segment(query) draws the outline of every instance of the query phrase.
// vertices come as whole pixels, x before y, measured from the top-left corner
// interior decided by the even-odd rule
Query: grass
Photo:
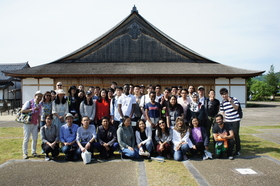
[[[180,162],[172,160],[165,160],[165,162],[150,161],[146,160],[145,161],[146,172],[148,183],[148,184],[152,186],[163,185],[198,185],[198,184],[192,175],[185,167],[182,162]]]

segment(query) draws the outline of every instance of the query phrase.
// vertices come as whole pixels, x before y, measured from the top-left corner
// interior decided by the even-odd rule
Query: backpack
[[[238,110],[239,118],[241,119],[243,117],[243,113],[240,103],[238,103],[239,105]]]

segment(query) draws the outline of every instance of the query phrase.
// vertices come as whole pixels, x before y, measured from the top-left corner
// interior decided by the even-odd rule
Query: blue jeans
[[[186,151],[187,152],[189,148],[188,144],[184,144],[182,145],[181,145],[180,149],[178,151],[174,151],[174,160],[179,161],[181,161],[183,159],[183,155],[186,155]]]
[[[95,145],[94,143],[91,143],[90,148],[86,150],[89,152],[93,153],[93,152]],[[81,151],[80,147],[78,147],[77,152],[77,154],[81,155],[82,151]],[[88,143],[81,143],[83,147],[86,147],[84,146]]]
[[[78,146],[63,146],[61,149],[61,151],[65,154],[65,158],[66,160],[70,160],[74,159],[72,160],[76,161],[78,160],[77,147]]]
[[[140,156],[139,157],[139,152],[137,148],[134,148],[134,151],[127,149],[129,148],[124,148],[122,151],[123,155],[124,155],[130,158],[134,158],[138,159]]]
[[[146,150],[151,154],[153,146],[153,144],[151,140],[147,141],[144,145],[141,146],[143,149],[144,152]]]

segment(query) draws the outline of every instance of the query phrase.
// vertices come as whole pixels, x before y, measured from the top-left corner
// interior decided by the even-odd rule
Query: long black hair
[[[101,92],[104,91],[105,91],[106,95],[105,100],[108,104],[109,103],[108,92],[107,90],[103,88],[99,93],[99,95],[97,101],[101,103],[102,101]]]
[[[157,128],[158,132],[158,137],[161,138],[162,136],[162,130],[159,126],[159,122],[162,121],[165,123],[165,127],[164,131],[169,137],[169,133],[170,133],[165,120],[164,119],[160,119],[157,124],[158,124]]]

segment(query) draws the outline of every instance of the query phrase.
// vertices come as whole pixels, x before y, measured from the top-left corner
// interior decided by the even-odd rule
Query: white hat
[[[65,120],[68,116],[69,117],[75,118],[74,117],[71,113],[67,113],[65,117]]]
[[[37,92],[36,90],[35,96],[39,94],[43,95],[43,94],[39,89]]]
[[[66,94],[64,90],[63,89],[59,89],[59,91],[58,89],[56,93],[59,94]]]

